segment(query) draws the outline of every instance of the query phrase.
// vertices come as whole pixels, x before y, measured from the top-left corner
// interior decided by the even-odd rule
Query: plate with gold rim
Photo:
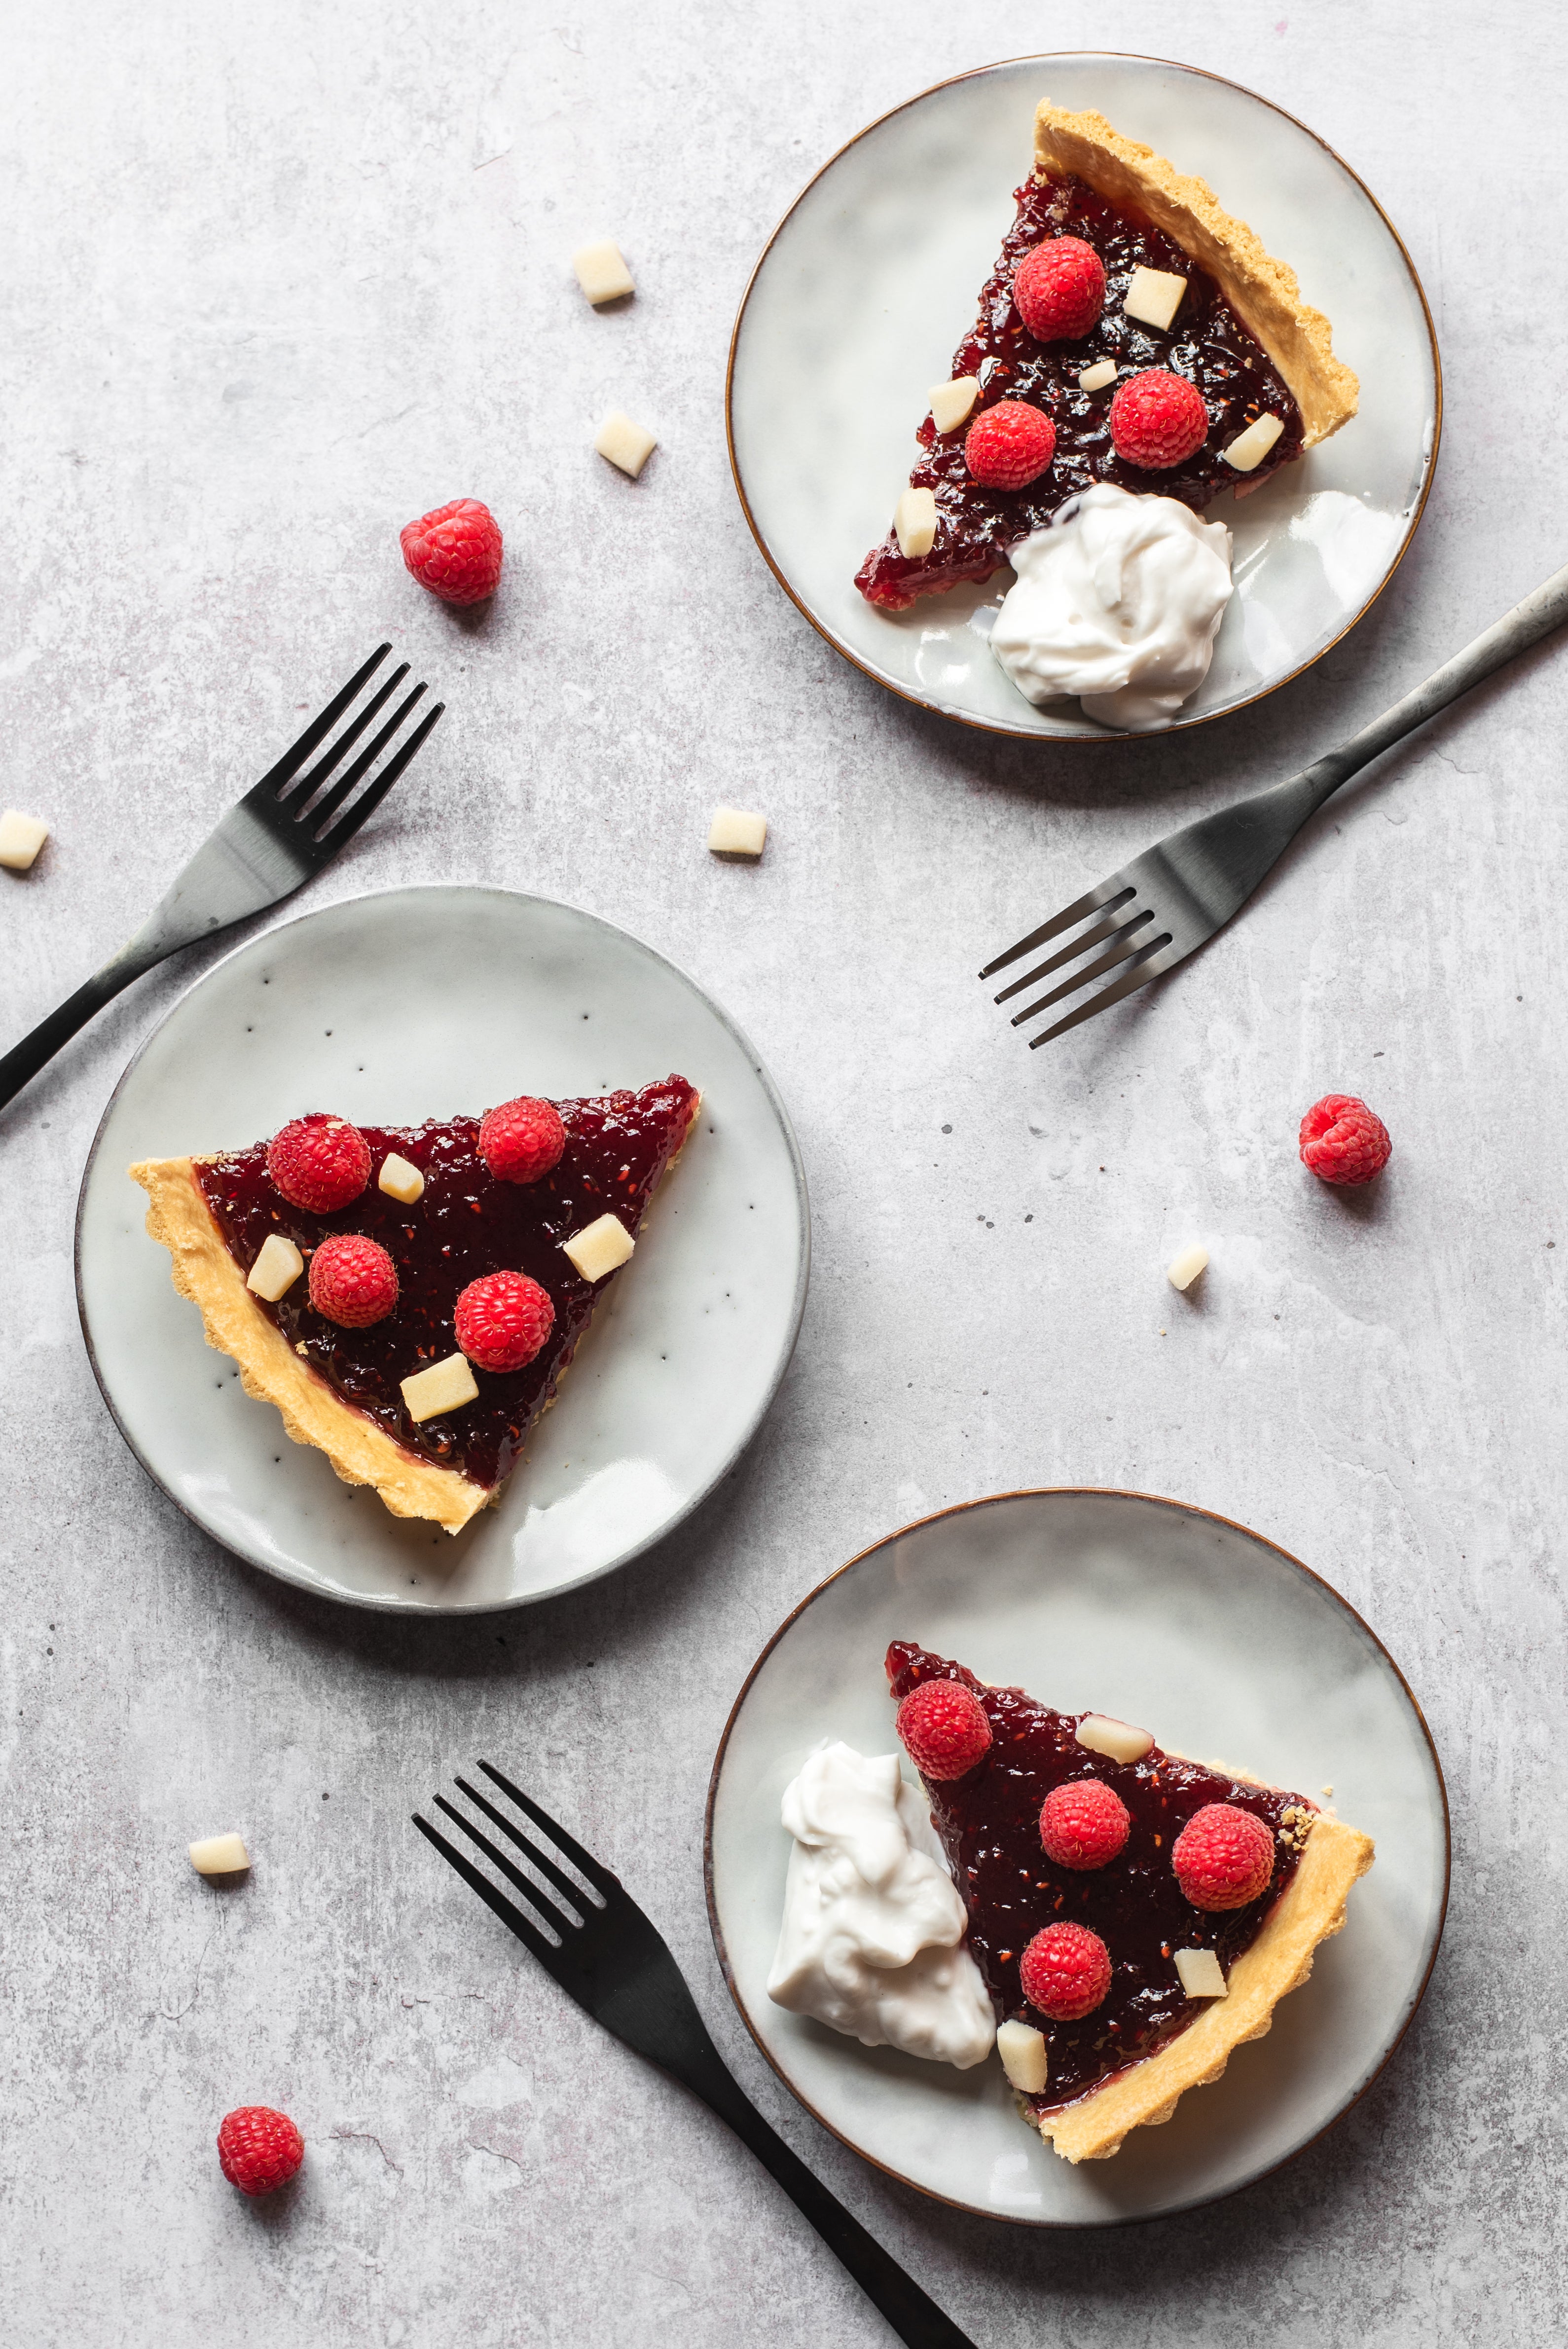
[[[710,1920],[719,1961],[738,2009],[764,2056],[810,2113],[865,2158],[922,2193],[980,2214],[1039,2228],[1102,2226],[1176,2214],[1235,2192],[1295,2157],[1345,2115],[1387,2064],[1424,1995],[1446,1916],[1450,1847],[1443,1773],[1418,1702],[1383,1644],[1350,1605],[1314,1571],[1259,1534],[1205,1511],[1147,1495],[1072,1488],[1010,1494],[952,1508],[885,1537],[820,1584],[775,1632],[741,1688],[710,1779],[706,1851]],[[1099,1710],[1151,1728],[1160,1744],[1311,1794],[1375,1839],[1376,1864],[1351,1893],[1344,1931],[1319,1947],[1310,1980],[1280,2001],[1267,2036],[1235,2049],[1222,2078],[1187,2093],[1165,2125],[1134,2129],[1113,2158],[1070,2166],[1018,2119],[997,2058],[965,2072],[851,2039],[771,2003],[765,1988],[779,1931],[789,1843],[779,1815],[783,1790],[816,1745],[840,1739],[867,1754],[896,1750],[882,1659],[892,1640],[910,1640],[1065,1711]]]

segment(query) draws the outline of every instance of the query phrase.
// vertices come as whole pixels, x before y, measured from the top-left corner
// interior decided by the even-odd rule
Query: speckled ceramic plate
[[[83,1325],[102,1392],[133,1452],[172,1499],[224,1546],[282,1578],[356,1603],[405,1610],[473,1611],[522,1604],[605,1574],[666,1534],[719,1480],[754,1433],[788,1365],[803,1309],[810,1249],[805,1177],[785,1111],[752,1046],[697,986],[649,947],[585,912],[497,889],[431,886],[356,899],[303,917],[250,943],[205,976],[173,1009],[126,1071],[100,1125],[81,1185],[77,1276]],[[205,1347],[198,1310],[172,1289],[167,1255],[142,1229],[146,1198],[123,1171],[136,1159],[247,1144],[311,1108],[394,1125],[477,1111],[525,1090],[561,1098],[647,1084],[676,1070],[702,1089],[704,1108],[676,1165],[655,1198],[636,1256],[617,1279],[502,1497],[455,1537],[427,1523],[395,1519],[371,1490],[343,1485],[320,1453],[285,1440],[276,1410],[244,1394],[232,1362]]]
[[[1012,193],[1031,170],[1033,116],[1040,98],[1104,113],[1116,128],[1209,181],[1223,207],[1249,222],[1333,323],[1336,351],[1360,377],[1360,413],[1339,433],[1242,502],[1222,494],[1208,512],[1233,530],[1235,586],[1208,677],[1178,721],[1184,729],[1247,705],[1317,660],[1370,606],[1402,557],[1429,491],[1441,423],[1440,370],[1429,312],[1413,265],[1386,215],[1356,174],[1310,130],[1259,96],[1196,68],[1134,57],[1073,53],[1009,60],[929,89],[861,131],[809,184],[769,240],[741,304],[729,357],[728,424],[734,477],[758,543],[782,585],[818,630],[853,664],[903,697],[987,730],[1055,740],[1122,740],[1082,718],[1076,700],[1033,708],[993,660],[984,632],[1012,573],[887,615],[864,602],[852,582],[866,552],[882,539],[912,463],[931,385],[944,379],[1014,212]]]
[[[1443,1926],[1449,1875],[1448,1806],[1439,1762],[1418,1707],[1391,1658],[1354,1610],[1305,1566],[1257,1535],[1211,1514],[1146,1495],[1069,1489],[1009,1495],[943,1513],[887,1537],[820,1586],[774,1635],[746,1683],[727,1727],[710,1784],[707,1853],[710,1917],[721,1962],[741,2013],[769,2062],[809,2110],[864,2157],[921,2191],[980,2213],[1040,2227],[1103,2225],[1171,2214],[1235,2191],[1295,2154],[1353,2105],[1389,2057],[1421,2000]],[[1311,1982],[1280,2002],[1269,2036],[1236,2051],[1222,2079],[1184,2096],[1170,2124],[1135,2130],[1114,2158],[1070,2167],[1020,2122],[996,2058],[967,2074],[859,2043],[771,2004],[765,1989],[779,1922],[789,1840],[779,1819],[782,1791],[818,1743],[841,1738],[870,1754],[896,1750],[882,1660],[892,1639],[907,1637],[1064,1710],[1099,1709],[1152,1728],[1159,1743],[1200,1758],[1221,1756],[1315,1798],[1328,1782],[1337,1811],[1377,1841],[1375,1868],[1352,1893],[1345,1930],[1320,1949]]]

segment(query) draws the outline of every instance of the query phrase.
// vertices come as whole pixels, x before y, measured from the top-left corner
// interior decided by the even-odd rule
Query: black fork
[[[725,2066],[665,1940],[617,1879],[525,1794],[487,1761],[478,1766],[499,1795],[550,1841],[560,1858],[552,1857],[489,1794],[460,1776],[456,1785],[474,1812],[529,1864],[530,1875],[469,1816],[439,1794],[434,1805],[529,1905],[525,1910],[434,1826],[416,1813],[413,1824],[573,1999],[617,2038],[675,2077],[721,2117],[768,2168],[910,2349],[975,2349],[975,2345],[809,2170],[753,2106]]]
[[[408,664],[398,666],[314,766],[307,765],[392,648],[385,642],[310,724],[280,761],[222,817],[139,932],[76,992],[0,1060],[0,1108],[9,1102],[88,1020],[140,975],[177,951],[283,900],[333,860],[385,797],[427,740],[445,707],[436,703],[377,772],[371,773],[428,689],[423,681],[412,688],[335,783],[328,781],[408,675]]]

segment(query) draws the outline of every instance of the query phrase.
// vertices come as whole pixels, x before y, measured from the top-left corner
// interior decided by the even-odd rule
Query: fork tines
[[[352,805],[346,806],[428,689],[426,681],[418,682],[335,782],[324,787],[410,672],[405,660],[387,677],[315,765],[305,766],[392,649],[385,641],[246,797],[259,813],[286,809],[292,822],[302,827],[306,844],[335,853],[367,818],[417,754],[444,711],[444,704],[436,703]]]
[[[1120,968],[1122,976],[1029,1040],[1032,1050],[1067,1031],[1143,986],[1167,966],[1166,952],[1172,945],[1171,932],[1152,927],[1157,918],[1152,908],[1137,903],[1140,894],[1128,873],[1114,874],[993,960],[978,974],[983,981],[1089,916],[1099,916],[1077,937],[1006,987],[994,999],[1000,1005],[1099,947],[1105,950],[1011,1017],[1016,1028],[1100,978]]]
[[[478,1766],[497,1790],[552,1843],[561,1858],[584,1881],[580,1884],[485,1793],[459,1775],[454,1783],[469,1805],[521,1855],[533,1873],[526,1874],[478,1824],[442,1795],[435,1795],[435,1806],[531,1906],[522,1910],[438,1830],[415,1812],[412,1822],[496,1915],[552,1972],[557,1972],[572,1937],[603,1913],[621,1889],[618,1880],[500,1771],[482,1760]]]

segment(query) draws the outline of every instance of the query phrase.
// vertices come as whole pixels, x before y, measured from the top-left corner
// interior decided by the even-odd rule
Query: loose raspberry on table
[[[1298,1134],[1301,1161],[1322,1180],[1336,1185],[1358,1185],[1371,1181],[1381,1172],[1391,1154],[1391,1140],[1381,1120],[1358,1098],[1331,1093],[1318,1101],[1303,1117]]]
[[[309,1300],[315,1310],[342,1328],[365,1328],[385,1319],[397,1306],[398,1278],[391,1257],[381,1245],[363,1235],[335,1234],[322,1241],[311,1257],[308,1279]]]
[[[1056,440],[1056,425],[1038,409],[1016,400],[1000,400],[982,413],[971,426],[965,441],[965,460],[971,477],[982,486],[1006,490],[1023,488],[1047,471],[1053,460]]]
[[[526,1185],[541,1178],[557,1164],[565,1147],[565,1129],[555,1106],[547,1100],[521,1096],[487,1112],[480,1123],[478,1145],[480,1154],[492,1175],[500,1180]]]
[[[979,1763],[993,1743],[989,1719],[976,1696],[961,1683],[946,1679],[923,1682],[902,1701],[895,1721],[896,1732],[916,1766],[926,1778],[947,1782],[964,1776]]]
[[[1088,2014],[1101,2004],[1110,1988],[1111,1966],[1108,1948],[1099,1935],[1075,1922],[1056,1923],[1037,1933],[1025,1950],[1020,1961],[1020,1980],[1026,2000],[1052,2021],[1071,2021]]]
[[[1196,452],[1208,435],[1209,420],[1202,397],[1191,380],[1162,369],[1146,369],[1124,380],[1114,396],[1109,408],[1109,426],[1116,452],[1128,462],[1142,470],[1164,470],[1181,463]]]
[[[1047,1797],[1040,1812],[1039,1833],[1047,1856],[1057,1865],[1079,1870],[1098,1869],[1117,1857],[1126,1844],[1130,1829],[1130,1816],[1119,1795],[1102,1780],[1090,1778],[1057,1785]]]
[[[486,599],[495,593],[502,568],[502,533],[489,509],[478,500],[460,499],[439,507],[405,526],[399,539],[407,568],[420,584],[439,599],[462,607]]]
[[[456,1338],[461,1352],[479,1367],[491,1372],[515,1372],[535,1358],[548,1340],[554,1321],[554,1307],[549,1293],[536,1281],[521,1273],[505,1269],[476,1278],[460,1292],[456,1304]]]
[[[356,1128],[339,1117],[325,1113],[313,1113],[284,1124],[267,1147],[267,1169],[272,1181],[290,1204],[318,1213],[329,1213],[350,1203],[366,1189],[371,1174],[369,1146]]]
[[[1014,275],[1014,301],[1027,330],[1041,340],[1081,339],[1101,317],[1106,294],[1106,273],[1099,256],[1086,241],[1069,236],[1057,236],[1037,245],[1026,255]]]
[[[227,2180],[250,2197],[270,2193],[286,2183],[297,2173],[304,2158],[304,2143],[295,2125],[281,2112],[265,2106],[247,2106],[231,2111],[222,2122],[216,2139],[221,2167]]]
[[[1223,1911],[1243,1908],[1260,1897],[1273,1878],[1275,1844],[1268,1827],[1254,1815],[1233,1805],[1215,1803],[1202,1806],[1188,1821],[1172,1847],[1172,1864],[1184,1897],[1195,1907],[1205,1911]]]

